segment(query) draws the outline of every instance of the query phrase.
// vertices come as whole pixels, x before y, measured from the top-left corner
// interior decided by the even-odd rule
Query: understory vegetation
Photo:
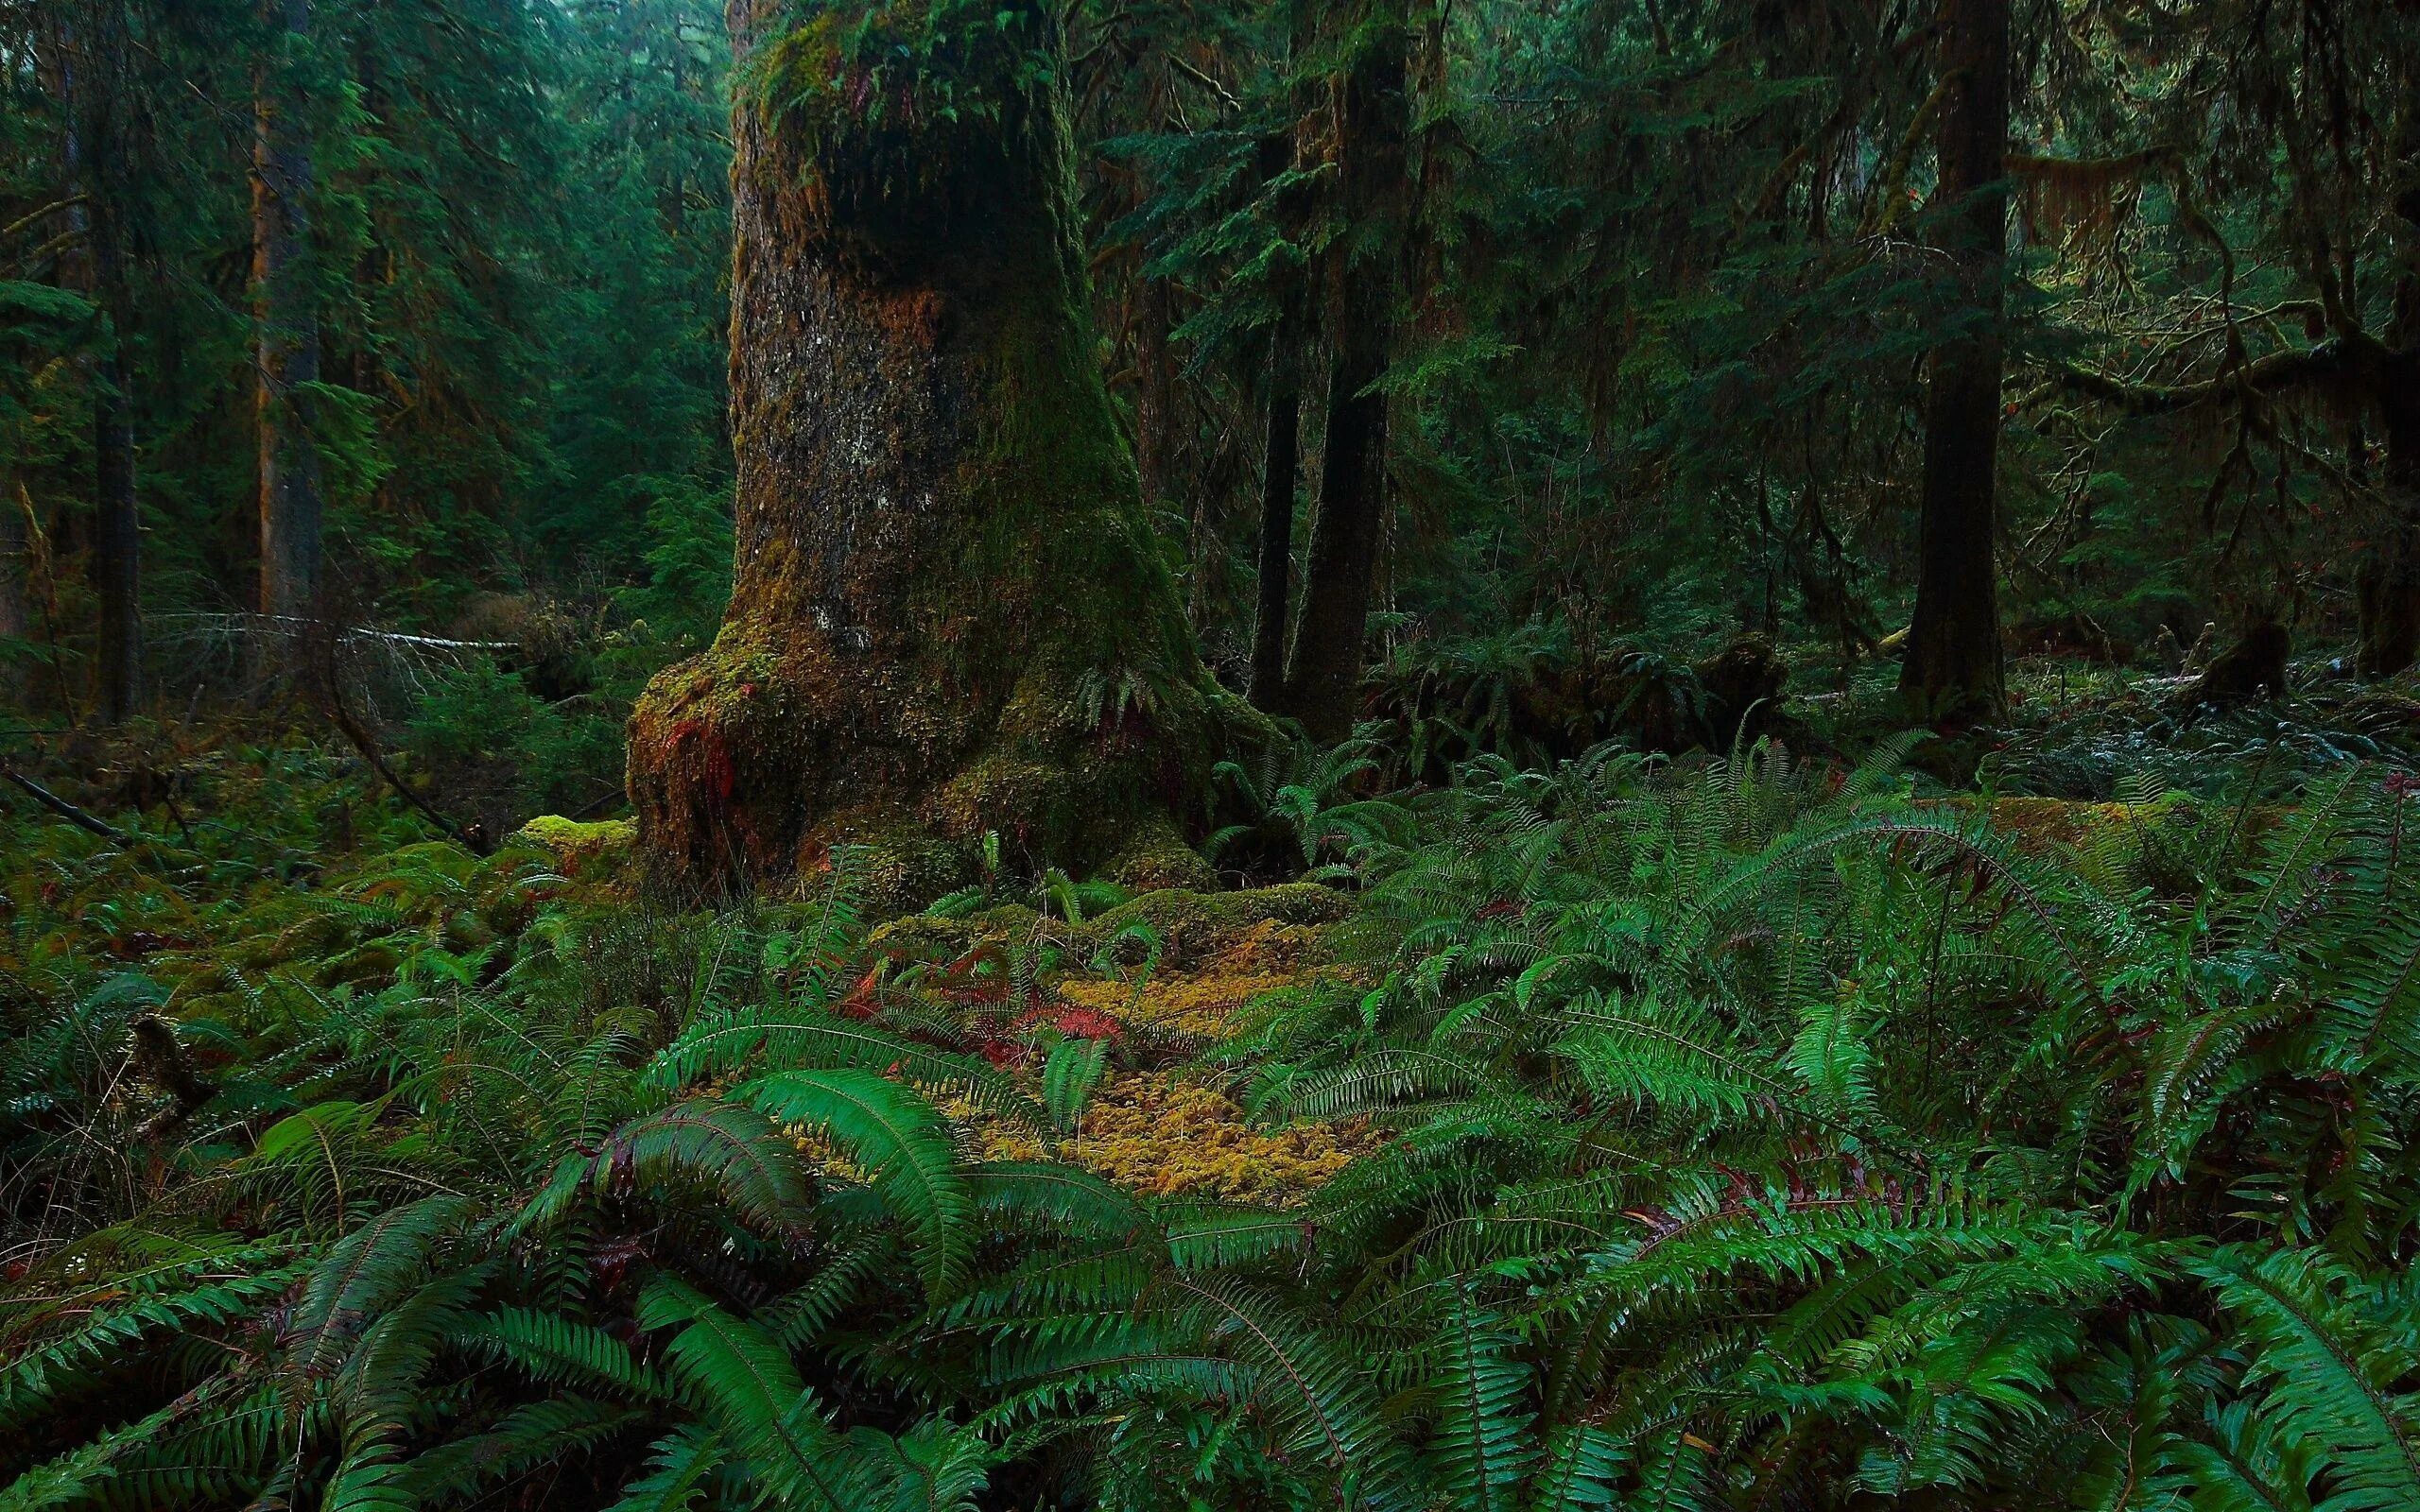
[[[2352,761],[2280,805],[2137,782],[2105,805],[1925,794],[1895,767],[1903,741],[1852,769],[1772,747],[1671,765],[1604,747],[1546,772],[1486,759],[1443,791],[1307,809],[1305,833],[1343,885],[1225,893],[977,898],[870,930],[853,907],[848,856],[797,902],[700,914],[643,905],[594,850],[615,826],[544,826],[486,858],[389,826],[299,888],[325,812],[359,803],[358,778],[305,751],[247,753],[285,830],[218,824],[99,836],[44,817],[9,821],[1,1175],[14,1221],[0,1398],[18,1474],[5,1505],[477,1505],[500,1494],[614,1506],[1651,1507],[1833,1504],[1883,1495],[1922,1504],[2397,1508],[2415,1499],[2414,1088],[2420,1061],[2420,882],[2406,779]],[[1118,1123],[1114,1090],[1170,1074],[1238,1130],[1325,1130],[1352,1155],[1259,1193],[1131,1178],[1200,1151],[1204,1125]],[[1239,992],[1184,991],[1220,960],[1265,972]]]
[[[2420,1512],[2420,0],[0,0],[0,1512]]]

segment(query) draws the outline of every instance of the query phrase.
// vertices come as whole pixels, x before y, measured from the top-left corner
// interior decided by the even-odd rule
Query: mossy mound
[[[1181,887],[1150,892],[1085,921],[1047,920],[1033,907],[1012,902],[954,918],[914,913],[876,927],[871,938],[877,949],[915,959],[946,959],[960,956],[986,942],[1015,943],[1032,939],[1046,927],[1070,957],[1087,957],[1140,923],[1156,938],[1162,970],[1179,969],[1255,941],[1289,941],[1299,948],[1301,933],[1342,921],[1353,906],[1349,895],[1317,884],[1298,883],[1228,892],[1203,892]],[[1148,951],[1131,939],[1126,954],[1140,959]]]
[[[638,836],[635,822],[630,819],[579,821],[552,815],[534,817],[513,833],[510,841],[546,851],[566,873],[600,871],[619,867],[632,856]]]

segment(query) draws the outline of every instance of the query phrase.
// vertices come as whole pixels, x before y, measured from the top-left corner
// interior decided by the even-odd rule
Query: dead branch
[[[135,837],[112,826],[84,810],[58,797],[21,773],[10,770],[0,774],[52,813],[89,833],[125,845],[134,845]]]

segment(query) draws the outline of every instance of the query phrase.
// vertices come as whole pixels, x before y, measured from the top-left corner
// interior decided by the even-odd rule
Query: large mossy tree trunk
[[[632,714],[628,776],[645,849],[662,881],[713,889],[781,880],[847,841],[876,847],[874,885],[901,898],[948,887],[970,842],[996,831],[1008,847],[1072,868],[1102,863],[1166,822],[1201,781],[1219,723],[1233,708],[1201,668],[1174,582],[1145,524],[1136,474],[1098,369],[1078,227],[1068,127],[1047,61],[1056,43],[1044,7],[1019,0],[936,38],[925,7],[836,6],[787,30],[783,0],[731,0],[729,18],[743,85],[736,91],[732,379],[737,477],[735,593],[713,647],[654,679]]]
[[[1403,223],[1409,191],[1406,163],[1409,119],[1407,58],[1409,41],[1404,0],[1371,0],[1362,12],[1354,54],[1337,92],[1338,214],[1346,225],[1344,252],[1331,261],[1332,343],[1322,472],[1284,704],[1314,740],[1329,744],[1350,735],[1357,707],[1366,627],[1385,515],[1389,398],[1377,387],[1385,375],[1392,344]]]
[[[1951,723],[1997,719],[2006,705],[2002,651],[1996,608],[1996,452],[2001,411],[2003,281],[2007,203],[2005,175],[2010,60],[2010,0],[1945,0],[1942,65],[1949,74],[1939,128],[1941,244],[1954,270],[1960,295],[1948,313],[1958,328],[1929,357],[1919,539],[1919,578],[1900,684],[1902,695],[1920,717]]]

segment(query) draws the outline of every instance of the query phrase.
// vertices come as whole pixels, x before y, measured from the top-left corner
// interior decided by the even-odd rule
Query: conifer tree
[[[1996,719],[2005,704],[1997,604],[1997,466],[2001,413],[2003,270],[2007,218],[2005,158],[2009,117],[2010,23],[2008,0],[1945,0],[1941,42],[1942,91],[1938,144],[1941,247],[1953,271],[1956,297],[1942,318],[1950,328],[1929,357],[1915,604],[1899,686],[1916,712],[1924,717]]]

